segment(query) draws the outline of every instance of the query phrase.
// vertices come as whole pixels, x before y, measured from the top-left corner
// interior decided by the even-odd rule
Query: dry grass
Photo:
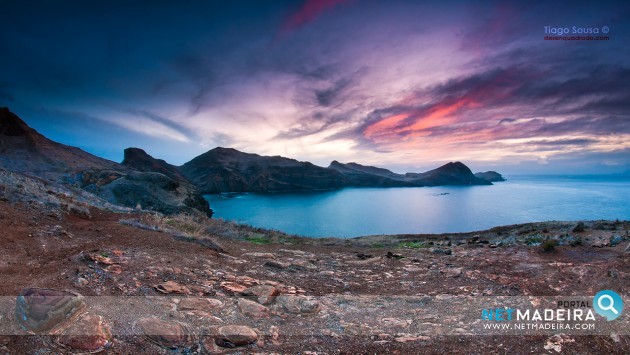
[[[303,238],[286,234],[280,231],[264,229],[213,218],[208,218],[201,214],[187,214],[165,215],[154,212],[143,212],[135,219],[121,219],[119,223],[147,230],[166,233],[177,239],[198,243],[223,253],[223,249],[214,239],[238,240],[260,245],[273,243],[286,244],[295,244],[300,242]]]

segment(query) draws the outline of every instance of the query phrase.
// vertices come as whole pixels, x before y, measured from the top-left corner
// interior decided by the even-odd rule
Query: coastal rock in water
[[[60,327],[77,318],[86,306],[82,296],[78,294],[66,291],[38,288],[30,288],[24,290],[18,295],[16,303],[16,314],[19,324],[29,331],[37,333],[50,332],[54,332]]]
[[[506,179],[500,174],[495,171],[489,171],[485,172],[480,172],[473,174],[477,177],[481,179],[485,180],[489,182],[499,182],[506,181]]]
[[[216,344],[222,347],[229,348],[251,344],[258,340],[258,334],[251,328],[246,326],[232,325],[220,327],[218,333],[218,337],[216,340]]]
[[[136,324],[137,330],[146,336],[150,340],[160,346],[168,348],[188,348],[192,346],[196,340],[192,334],[188,325],[177,321],[166,321],[155,318],[141,318]]]
[[[109,345],[112,336],[109,327],[103,321],[102,317],[98,315],[91,315],[87,314],[63,332],[61,336],[56,339],[56,343],[65,348],[70,348],[74,350],[85,352],[97,352]]]

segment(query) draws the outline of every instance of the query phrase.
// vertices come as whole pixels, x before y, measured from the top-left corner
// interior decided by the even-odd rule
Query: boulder
[[[269,313],[268,308],[258,303],[244,298],[240,298],[237,302],[238,306],[241,311],[243,315],[250,317],[259,318],[267,317]]]
[[[581,221],[574,226],[574,227],[572,231],[575,233],[580,233],[585,231],[585,224]]]
[[[98,315],[91,315],[87,314],[69,327],[63,332],[61,336],[56,339],[56,343],[65,348],[69,348],[76,351],[87,352],[97,352],[105,348],[110,344],[112,336],[109,327],[103,322],[103,318]]]
[[[259,303],[265,305],[272,303],[274,301],[275,297],[279,295],[279,291],[273,286],[269,285],[258,285],[246,289],[240,294],[242,295],[255,300]]]
[[[170,293],[179,294],[190,294],[190,290],[188,288],[173,281],[167,281],[167,282],[154,286],[155,289],[159,292],[166,294],[172,294]]]
[[[218,331],[218,336],[216,340],[216,344],[222,347],[229,348],[246,345],[254,343],[258,340],[258,334],[251,328],[246,326],[232,325],[220,327]]]
[[[290,295],[281,295],[276,298],[275,307],[276,311],[283,311],[288,313],[297,314],[308,314],[315,313],[319,311],[321,306],[319,301],[310,299],[306,297],[302,296]]]
[[[137,321],[136,326],[137,330],[151,341],[160,346],[173,349],[182,348],[189,348],[195,343],[195,339],[187,324],[176,321],[170,321],[162,320],[152,317],[147,318],[142,318]]]
[[[22,291],[18,296],[16,302],[16,314],[19,324],[27,330],[36,333],[53,332],[77,318],[85,308],[85,304],[82,296],[76,293],[71,292],[40,288],[29,288]]]

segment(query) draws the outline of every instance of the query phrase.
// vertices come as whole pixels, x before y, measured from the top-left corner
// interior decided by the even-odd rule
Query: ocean
[[[469,232],[503,225],[554,220],[561,221],[608,219],[630,220],[630,179],[598,176],[508,176],[506,182],[498,182],[491,186],[456,186],[393,188],[347,188],[339,190],[310,192],[272,193],[232,193],[206,196],[215,212],[214,217],[310,237],[332,237],[347,238],[368,235],[422,233],[440,233]]]

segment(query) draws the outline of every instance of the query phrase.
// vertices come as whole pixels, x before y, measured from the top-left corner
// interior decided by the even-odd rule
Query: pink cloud
[[[303,26],[308,23],[313,21],[324,12],[331,9],[340,4],[349,2],[353,0],[306,0],[299,10],[290,16],[283,24],[281,31],[284,34]]]

